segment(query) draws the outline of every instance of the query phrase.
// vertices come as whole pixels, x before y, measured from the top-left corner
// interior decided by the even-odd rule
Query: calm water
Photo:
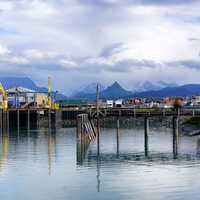
[[[33,130],[28,133],[25,131],[5,133],[2,134],[0,140],[0,200],[7,200],[76,200],[82,199],[91,200],[108,200],[128,200],[140,199],[144,200],[181,199],[199,199],[200,191],[200,161],[199,157],[200,153],[200,138],[181,136],[179,139],[179,155],[178,159],[173,159],[172,148],[172,129],[161,128],[151,128],[149,142],[149,158],[145,158],[144,151],[143,128],[122,129],[119,130],[119,146],[117,146],[116,137],[116,129],[112,128],[101,129],[101,144],[100,148],[101,152],[99,160],[96,156],[96,142],[91,143],[83,161],[77,160],[77,153],[76,128],[66,128],[48,131],[48,129]]]

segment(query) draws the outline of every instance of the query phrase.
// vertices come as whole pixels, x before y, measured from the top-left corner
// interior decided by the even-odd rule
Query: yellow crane
[[[1,83],[0,84],[0,93],[2,96],[2,102],[0,102],[0,106],[5,112],[8,108],[8,96],[6,91]]]
[[[51,79],[52,78],[48,77],[48,107],[51,108],[52,107],[51,94]]]
[[[48,107],[52,109],[59,109],[59,104],[55,103],[52,99],[51,94],[51,79],[52,78],[48,77]]]

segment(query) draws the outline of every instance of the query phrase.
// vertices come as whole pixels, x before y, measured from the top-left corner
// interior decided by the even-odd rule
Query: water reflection
[[[0,147],[1,145],[0,158],[0,172],[2,167],[3,168],[6,163],[7,159],[8,161],[9,147],[9,136],[7,132],[3,132],[1,135],[1,141],[0,139],[1,143]]]
[[[199,158],[200,156],[200,138],[198,138],[197,141],[197,154],[196,154]]]
[[[2,133],[0,140],[0,199],[6,200],[19,199],[41,200],[66,199],[71,199],[75,200],[84,199],[112,199],[122,199],[126,200],[131,199],[142,199],[147,200],[150,195],[152,199],[196,199],[200,185],[196,179],[200,178],[198,174],[200,163],[200,137],[187,137],[179,134],[177,156],[174,160],[173,143],[173,131],[162,127],[156,129],[150,128],[148,141],[149,149],[149,154],[147,158],[145,155],[144,127],[138,127],[126,129],[115,124],[114,128],[100,128],[99,149],[100,151],[98,155],[97,141],[93,141],[87,144],[81,143],[77,140],[75,128],[67,128],[54,130],[48,129],[24,130],[16,131]]]
[[[119,142],[120,138],[120,133],[119,126],[117,126],[116,133],[116,144],[117,148],[116,151],[117,159],[119,156],[119,146],[120,140]]]
[[[171,131],[172,138],[171,141],[171,146],[172,148],[170,154],[168,151],[167,153],[163,152],[156,153],[152,151],[149,150],[149,121],[145,121],[144,138],[144,148],[142,152],[136,153],[129,152],[125,153],[124,152],[120,153],[120,124],[119,120],[117,120],[116,129],[116,136],[117,137],[113,138],[116,142],[116,153],[111,153],[107,152],[105,153],[100,151],[100,146],[103,145],[103,142],[100,143],[101,133],[100,128],[98,125],[99,140],[97,137],[96,147],[97,145],[97,151],[93,152],[89,151],[90,146],[90,142],[87,141],[77,140],[77,164],[81,164],[80,165],[84,164],[84,159],[89,160],[91,159],[99,161],[100,160],[113,162],[113,160],[119,159],[120,161],[125,160],[131,160],[135,161],[142,160],[151,160],[157,159],[155,160],[161,159],[161,160],[180,159],[194,157],[194,155],[186,154],[188,153],[183,154],[179,154],[178,151],[180,144],[180,139],[181,137],[178,131],[178,122],[174,120],[174,125],[172,130]],[[157,135],[158,139],[159,143],[161,139],[159,135]],[[197,153],[195,156],[199,155]],[[200,151],[198,148],[197,151]],[[198,144],[198,139],[197,142]]]
[[[100,166],[101,166],[99,157],[98,156],[96,160],[97,174],[96,178],[97,180],[97,192],[100,192],[100,182],[101,184],[100,177]]]
[[[48,139],[48,163],[49,175],[51,175],[52,161],[52,154],[54,153],[56,156],[56,151],[55,153],[56,147],[56,139],[55,132],[53,132],[49,129],[45,129],[47,130],[46,134]]]
[[[40,148],[40,144],[38,143],[41,137],[44,136],[44,140],[46,140],[48,144],[43,146],[45,147],[46,145],[47,152],[48,168],[49,175],[51,175],[52,165],[53,158],[56,157],[56,134],[55,130],[47,129],[35,130],[29,131],[31,130],[24,130],[19,132],[18,129],[16,130],[12,130],[9,137],[9,133],[5,130],[4,131],[1,135],[0,142],[0,169],[4,166],[6,162],[9,158],[9,154],[10,154],[12,158],[14,155],[17,156],[17,152],[19,148],[20,149],[24,150],[24,154],[25,153],[27,153],[25,149],[26,147],[30,147],[30,143],[32,143],[33,147],[32,153],[36,154],[38,153],[38,148]],[[11,148],[15,147],[15,152],[13,152],[12,148],[10,151],[9,147],[11,143]],[[26,144],[25,140],[26,141],[28,142]],[[42,135],[40,135],[41,133],[42,131]],[[29,141],[31,140],[32,142]]]

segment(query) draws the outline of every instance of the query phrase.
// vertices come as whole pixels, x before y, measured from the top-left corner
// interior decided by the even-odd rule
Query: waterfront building
[[[115,101],[115,107],[122,107],[123,105],[123,99],[119,99]]]
[[[21,87],[12,87],[14,88],[10,88],[7,90],[6,91],[8,95],[8,106],[11,108],[18,108],[35,107],[46,107],[48,104],[48,98],[47,94],[38,92],[27,88]]]
[[[195,96],[193,104],[197,106],[198,105],[200,105],[200,96]]]
[[[114,102],[113,100],[106,100],[106,107],[109,108],[113,108]]]

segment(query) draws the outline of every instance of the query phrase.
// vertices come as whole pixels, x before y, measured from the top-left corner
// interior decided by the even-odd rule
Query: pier
[[[77,117],[81,114],[86,114],[89,119],[98,121],[99,120],[109,118],[115,118],[116,120],[120,118],[143,118],[147,120],[147,124],[149,118],[154,117],[160,118],[167,117],[174,117],[178,118],[185,117],[200,117],[200,109],[183,108],[178,111],[171,109],[172,110],[166,109],[150,109],[118,108],[98,108],[98,116],[97,113],[96,108],[86,107],[82,107],[78,108],[62,108],[58,109],[40,108],[9,108],[6,110],[0,109],[0,128],[17,127],[26,127],[30,128],[31,124],[37,125],[39,128],[41,121],[45,120],[47,122],[49,128],[53,127],[62,126],[63,122],[72,120],[77,122]]]

